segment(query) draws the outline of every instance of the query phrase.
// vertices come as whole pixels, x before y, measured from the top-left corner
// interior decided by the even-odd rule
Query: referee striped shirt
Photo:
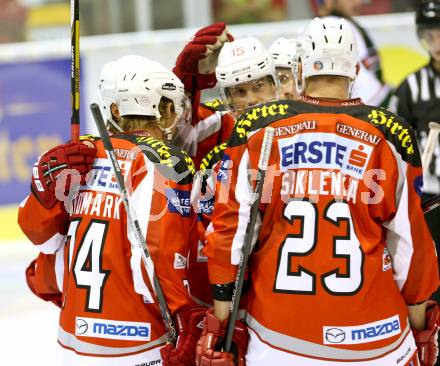
[[[423,151],[426,145],[430,121],[440,122],[440,72],[435,71],[432,62],[411,74],[400,84],[393,95],[390,100],[389,109],[400,116],[407,120],[415,130],[418,140],[420,148]],[[424,193],[440,193],[440,144],[437,143],[429,169],[429,173],[424,175]]]

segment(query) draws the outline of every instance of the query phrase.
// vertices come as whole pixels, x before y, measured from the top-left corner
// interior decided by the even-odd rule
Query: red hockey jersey
[[[116,357],[139,353],[166,343],[166,332],[159,308],[146,274],[136,240],[128,225],[127,217],[112,169],[101,141],[97,139],[96,144],[98,151],[87,185],[82,187],[67,211],[62,201],[49,210],[44,208],[32,193],[20,207],[18,220],[23,231],[41,252],[36,266],[28,268],[28,281],[34,292],[47,300],[61,301],[61,309],[58,341],[64,347],[83,355]],[[193,303],[186,289],[186,273],[187,259],[190,243],[197,240],[195,216],[190,203],[190,195],[193,176],[195,170],[192,161],[187,154],[164,142],[148,137],[118,135],[111,138],[129,193],[131,208],[138,218],[170,310],[173,314],[182,307]],[[57,289],[62,293],[62,298],[56,298]]]
[[[307,102],[279,101],[255,107],[237,120],[233,135],[223,156],[221,168],[217,177],[216,198],[212,219],[213,232],[207,235],[206,253],[211,283],[218,284],[233,282],[246,233],[254,228],[247,228],[253,197],[252,193],[265,127],[270,126],[276,129],[259,212],[261,225],[255,228],[258,237],[250,261],[250,288],[247,294],[247,321],[251,331],[250,351],[259,342],[271,348],[302,356],[306,359],[324,359],[330,361],[366,361],[380,358],[398,348],[407,337],[411,337],[407,317],[407,305],[426,301],[439,285],[437,261],[433,242],[426,225],[421,207],[422,169],[417,145],[413,132],[405,121],[384,109],[363,105],[359,99],[331,104],[310,98]],[[414,346],[405,357],[410,357],[415,351]]]

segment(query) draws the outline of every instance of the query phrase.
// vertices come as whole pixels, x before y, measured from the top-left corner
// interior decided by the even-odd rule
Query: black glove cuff
[[[213,297],[215,300],[222,301],[231,301],[233,296],[233,294],[235,287],[235,282],[230,282],[232,283],[220,284],[216,284],[212,285]]]

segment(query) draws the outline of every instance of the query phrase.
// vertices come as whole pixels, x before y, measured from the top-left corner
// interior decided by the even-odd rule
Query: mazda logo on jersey
[[[300,134],[279,140],[278,143],[280,155],[280,166],[282,171],[286,171],[290,169],[298,169],[307,168],[339,170],[343,173],[358,179],[362,179],[373,149],[370,145],[341,136],[329,133],[311,133],[309,134]]]
[[[76,336],[100,338],[124,340],[129,341],[149,341],[151,332],[151,324],[149,323],[125,321],[119,321],[106,319],[90,318],[82,318],[76,317],[76,325],[75,334]]]
[[[88,329],[88,324],[84,319],[80,318],[76,318],[76,330],[75,334],[78,335],[82,335],[86,333]]]
[[[344,331],[338,328],[329,328],[325,333],[325,338],[328,343],[336,343],[334,344],[340,343],[344,341],[346,337],[346,335]]]
[[[346,345],[351,344],[360,344],[372,342],[392,337],[401,334],[400,320],[398,315],[394,315],[394,316],[370,323],[352,326],[323,326],[323,338],[324,344],[342,344]]]

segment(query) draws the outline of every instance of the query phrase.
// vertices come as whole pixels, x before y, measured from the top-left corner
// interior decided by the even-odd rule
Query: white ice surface
[[[0,365],[12,365],[23,366],[27,365],[38,366],[57,366],[56,359],[57,345],[56,341],[59,309],[54,305],[43,301],[34,296],[27,287],[24,274],[25,269],[29,263],[37,255],[36,251],[29,242],[0,242]]]

